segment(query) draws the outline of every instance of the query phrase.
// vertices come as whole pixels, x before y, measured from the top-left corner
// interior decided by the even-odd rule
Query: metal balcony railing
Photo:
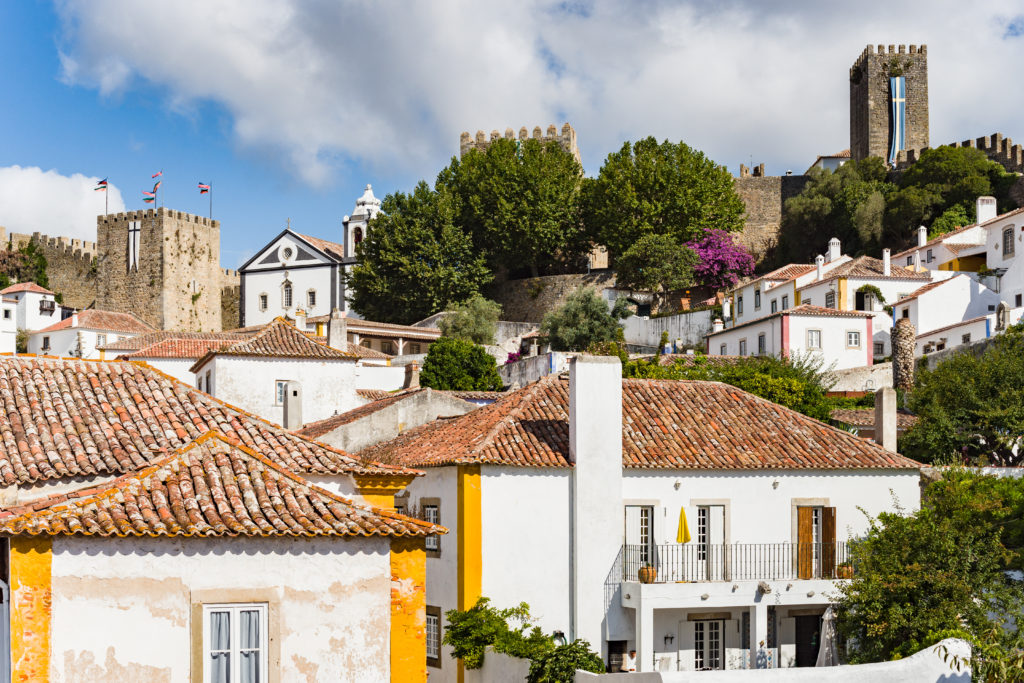
[[[623,580],[653,583],[763,580],[820,579],[841,579],[852,578],[853,570],[847,542],[820,543],[702,544],[693,542],[685,544],[640,545],[624,545],[622,552]]]

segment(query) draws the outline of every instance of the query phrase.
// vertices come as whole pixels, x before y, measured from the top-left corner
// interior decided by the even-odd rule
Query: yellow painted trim
[[[400,683],[407,681],[423,683],[427,680],[425,626],[426,598],[425,593],[426,557],[423,537],[397,537],[392,540],[390,556],[391,570],[391,603],[390,662],[391,682]]]
[[[801,292],[797,289],[795,280],[793,285],[794,295],[794,306],[798,306],[801,305]]]
[[[470,609],[481,595],[482,589],[482,554],[481,485],[479,465],[459,465],[457,478],[457,608],[464,611]],[[459,660],[457,670],[457,683],[464,683],[465,675],[463,663]]]
[[[416,477],[412,475],[355,475],[354,479],[359,493],[367,503],[375,507],[392,510],[394,509],[394,496],[406,488]]]
[[[838,293],[839,299],[838,306],[838,310],[843,311],[848,310],[848,280],[844,278],[840,278],[838,281]]]
[[[12,537],[10,543],[11,613],[10,619],[12,676],[12,681],[49,681],[50,668],[52,589],[52,536],[37,537]]]

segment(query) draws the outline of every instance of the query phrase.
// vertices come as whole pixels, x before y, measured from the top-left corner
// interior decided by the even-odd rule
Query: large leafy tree
[[[850,644],[850,660],[855,663],[881,661],[909,655],[950,635],[964,635],[971,641],[994,641],[1004,647],[989,650],[985,656],[994,661],[1013,654],[1014,640],[1020,640],[1015,628],[1004,630],[1005,623],[1011,625],[1023,618],[1021,586],[1005,574],[1013,555],[1003,546],[1001,525],[992,522],[994,507],[991,489],[979,505],[973,499],[973,494],[991,486],[974,484],[975,475],[954,474],[954,479],[927,488],[921,509],[910,516],[887,512],[874,519],[866,536],[851,547],[855,573],[852,581],[839,587],[837,625]],[[1019,480],[1009,485],[1021,487]]]
[[[455,159],[438,175],[438,186],[447,188],[459,200],[457,222],[472,238],[479,253],[485,254],[493,268],[504,268],[510,271],[527,268],[534,277],[541,271],[574,263],[591,246],[581,218],[579,198],[582,181],[582,169],[574,157],[556,142],[543,142],[533,139],[522,141],[501,139],[493,141],[485,150],[472,150],[460,159]]]
[[[617,259],[616,278],[617,287],[650,292],[663,299],[667,292],[684,288],[692,284],[694,277],[693,271],[697,258],[693,250],[677,242],[669,235],[649,234],[642,237]]]
[[[483,347],[468,341],[446,337],[441,337],[431,344],[420,375],[420,381],[423,386],[441,390],[480,391],[494,391],[502,389],[503,383],[497,371],[495,359]]]
[[[914,391],[908,396],[908,408],[918,416],[918,422],[900,438],[900,451],[923,462],[985,462],[1001,465],[1016,465],[1022,462],[1020,443],[1024,435],[1024,335],[1014,329],[994,339],[982,354],[958,353],[943,361],[933,370],[924,369],[918,373]]]
[[[633,143],[626,142],[620,150],[609,155],[596,178],[588,181],[584,188],[584,213],[587,226],[601,244],[607,245],[613,256],[619,256],[646,234],[669,234],[680,244],[702,237],[708,230],[740,231],[743,226],[744,204],[735,191],[731,174],[702,153],[682,143],[658,142],[652,136]]]
[[[619,298],[610,312],[607,302],[592,288],[584,288],[570,294],[563,305],[547,314],[542,321],[540,329],[541,334],[546,337],[553,350],[561,351],[583,351],[594,345],[615,340],[620,329],[619,320],[629,316],[626,300]]]
[[[494,343],[498,320],[501,310],[501,305],[478,294],[455,306],[448,315],[440,321],[439,328],[444,336],[460,339],[483,345]]]
[[[455,200],[447,190],[434,191],[424,182],[420,182],[411,194],[399,193],[386,196],[382,204],[382,212],[375,217],[369,235],[356,247],[360,261],[348,277],[352,307],[362,315],[373,320],[405,324],[417,321],[473,296],[491,277],[484,258],[474,247],[471,238],[455,224]]]

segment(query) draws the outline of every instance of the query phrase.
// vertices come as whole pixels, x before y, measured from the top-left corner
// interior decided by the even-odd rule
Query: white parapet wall
[[[623,330],[626,343],[645,346],[658,346],[663,332],[668,332],[670,343],[680,339],[683,346],[703,346],[705,337],[712,329],[712,309],[698,311],[654,318],[631,316],[623,321]]]
[[[836,384],[831,387],[831,391],[846,391],[850,392],[863,391],[873,392],[881,388],[893,387],[893,372],[892,361],[869,366],[830,371],[832,376],[836,379]]]
[[[971,670],[963,661],[970,656],[970,646],[960,639],[948,639],[901,660],[869,664],[829,667],[687,672],[662,672],[606,674],[576,673],[575,683],[785,683],[791,682],[856,683],[867,681],[874,683],[971,683]],[[950,662],[957,656],[961,662],[959,669]]]

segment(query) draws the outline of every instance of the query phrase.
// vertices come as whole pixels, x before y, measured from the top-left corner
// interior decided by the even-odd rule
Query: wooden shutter
[[[798,579],[811,579],[813,571],[813,524],[812,507],[797,507],[798,537],[797,560],[798,566]]]
[[[821,535],[822,547],[821,551],[822,563],[822,578],[826,578],[831,579],[835,578],[836,556],[836,532],[835,511],[835,507],[822,507],[822,528]]]

